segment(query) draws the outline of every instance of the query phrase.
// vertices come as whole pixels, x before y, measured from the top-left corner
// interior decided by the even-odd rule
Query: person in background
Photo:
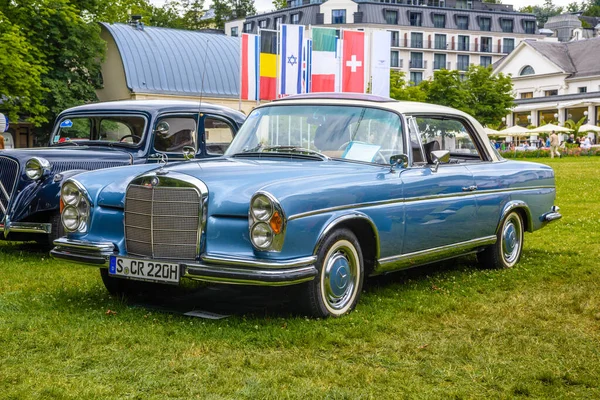
[[[551,158],[554,158],[555,153],[560,159],[561,155],[558,151],[559,141],[558,137],[555,131],[552,131],[552,133],[549,138],[550,144]]]
[[[546,142],[546,146],[544,146],[549,148],[550,146],[550,137],[547,137]]]
[[[585,138],[582,143],[581,146],[583,149],[588,150],[590,149],[592,145],[589,137],[585,137]]]
[[[5,148],[4,138],[1,133],[0,136],[0,150],[4,150]]]
[[[567,143],[571,144],[575,143],[575,141],[574,134],[570,134],[569,138],[567,139]]]

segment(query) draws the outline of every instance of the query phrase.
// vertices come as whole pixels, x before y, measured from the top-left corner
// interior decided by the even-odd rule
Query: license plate
[[[181,268],[179,264],[160,261],[156,260],[138,259],[111,256],[109,266],[109,275],[132,279],[164,283],[178,284],[180,279],[180,274]]]

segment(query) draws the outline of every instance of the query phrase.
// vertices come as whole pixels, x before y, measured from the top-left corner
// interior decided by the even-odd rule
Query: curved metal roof
[[[224,35],[201,33],[203,32],[143,26],[143,29],[125,24],[115,24],[101,23],[102,27],[111,34],[121,55],[124,68],[127,86],[133,93],[151,93],[190,96],[197,96],[201,94],[206,97],[239,98],[240,64],[240,39]]]

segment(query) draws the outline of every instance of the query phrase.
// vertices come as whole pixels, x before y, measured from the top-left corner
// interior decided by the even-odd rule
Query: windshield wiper
[[[58,142],[53,144],[53,146],[71,145],[80,146],[79,144],[74,141],[65,141],[61,142]]]
[[[298,146],[288,145],[264,146],[261,144],[259,144],[253,148],[243,150],[242,153],[237,154],[249,153],[276,152],[289,153],[296,154],[300,154],[312,156],[316,156],[324,160],[330,160],[330,157],[318,151]]]

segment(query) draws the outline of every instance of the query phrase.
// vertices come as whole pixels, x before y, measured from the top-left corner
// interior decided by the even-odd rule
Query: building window
[[[293,13],[295,14],[291,14],[290,20],[291,24],[299,24],[300,20],[300,14],[298,13]]]
[[[490,37],[481,37],[480,51],[483,52],[492,52],[492,38]]]
[[[275,20],[275,29],[279,29],[280,26],[283,22],[283,18],[281,15],[280,17],[276,17]]]
[[[469,28],[469,18],[470,17],[461,15],[456,17],[457,27],[459,29],[464,30],[468,30]]]
[[[435,14],[433,15],[433,19],[434,27],[437,28],[445,28],[446,26],[446,15],[442,14]]]
[[[587,87],[578,87],[578,93],[587,93]]]
[[[559,95],[558,94],[558,90],[556,89],[552,90],[547,90],[544,92],[546,97],[553,96]]]
[[[252,22],[247,22],[243,24],[243,32],[246,33],[251,33],[252,29]]]
[[[386,24],[398,25],[398,11],[392,10],[385,10],[385,16]]]
[[[519,75],[520,76],[533,75],[535,74],[535,70],[531,66],[527,65],[521,71]]]
[[[260,20],[258,24],[259,24],[259,28],[264,29],[266,29],[268,26],[268,20],[264,19],[266,20]]]
[[[445,69],[446,67],[446,54],[434,54],[434,64],[433,68],[434,70]]]
[[[423,34],[421,33],[417,33],[413,32],[412,34],[411,32],[411,42],[410,47],[417,48],[423,48]]]
[[[399,52],[397,51],[391,51],[390,66],[393,67],[399,67]]]
[[[409,63],[410,68],[415,68],[422,69],[423,67],[423,53],[417,52],[411,52],[410,55],[410,65]]]
[[[238,27],[231,27],[231,36],[234,37],[238,37]]]
[[[528,99],[533,98],[533,92],[523,92],[525,93],[521,93],[520,96],[521,99]]]
[[[423,76],[422,72],[410,72],[410,85],[417,85],[423,80]]]
[[[471,0],[457,0],[456,4],[456,8],[461,9],[472,9],[473,7],[473,1]]]
[[[502,52],[505,53],[510,53],[514,50],[515,44],[515,39],[505,38],[503,40],[503,47]]]
[[[491,18],[484,17],[480,17],[482,18],[479,18],[479,26],[481,31],[491,31]]]
[[[492,63],[492,57],[490,56],[481,56],[480,59],[480,65],[483,67],[487,67],[491,65]]]
[[[332,10],[332,24],[345,24],[346,22],[346,10]]]
[[[409,15],[410,25],[413,26],[422,26],[422,14],[420,13],[414,12],[410,12]]]
[[[447,47],[446,39],[446,35],[442,34],[435,34],[434,38],[435,40],[434,45],[435,49],[446,49]]]
[[[469,40],[470,40],[469,36],[459,35],[458,38],[458,44],[457,42],[458,47],[458,51],[470,51],[469,48]]]
[[[391,46],[394,47],[399,47],[399,32],[397,31],[391,31]]]
[[[514,29],[514,21],[511,19],[502,19],[500,20],[501,24],[501,27],[503,32],[508,33],[513,33]]]
[[[457,58],[457,69],[461,71],[467,71],[469,67],[470,59],[469,55],[458,55]]]
[[[536,30],[536,21],[534,20],[530,21],[524,21],[524,25],[525,33],[528,34],[535,34]]]

